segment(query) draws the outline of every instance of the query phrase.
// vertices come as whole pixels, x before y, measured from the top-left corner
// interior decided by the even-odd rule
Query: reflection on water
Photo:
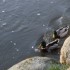
[[[70,7],[70,2],[69,0],[65,0],[61,1],[62,0],[56,0],[58,1],[54,0],[53,1],[51,0],[1,0],[0,3],[0,65],[1,63],[0,68],[0,70],[5,70],[14,64],[24,59],[32,56],[36,56],[36,55],[40,56],[40,53],[35,52],[33,48],[36,48],[37,46],[41,41],[43,37],[43,35],[46,31],[46,38],[49,39],[49,35],[50,37],[54,29],[56,29],[60,27],[61,26],[62,26],[66,25],[70,23],[70,15],[69,11],[70,13],[69,5]],[[50,55],[45,54],[48,56]]]

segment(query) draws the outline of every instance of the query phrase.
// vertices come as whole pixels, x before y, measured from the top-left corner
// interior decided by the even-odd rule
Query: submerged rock
[[[49,68],[51,65],[53,61],[51,61],[53,60],[47,57],[32,57],[34,58],[29,58],[18,63],[14,65],[10,68],[7,70],[45,70],[43,69],[49,70]]]
[[[69,64],[70,64],[70,35],[65,41],[62,47],[60,53],[61,51],[60,56],[60,63]]]

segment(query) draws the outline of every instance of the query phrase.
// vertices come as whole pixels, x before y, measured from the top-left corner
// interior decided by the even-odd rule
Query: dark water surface
[[[6,70],[13,65],[26,58],[38,55],[40,55],[40,53],[36,53],[32,47],[33,46],[36,44],[40,36],[45,32],[47,32],[55,29],[59,27],[64,25],[69,24],[70,21],[67,19],[70,18],[70,0],[0,0],[0,70]],[[62,17],[67,17],[62,21],[60,21],[64,18]]]

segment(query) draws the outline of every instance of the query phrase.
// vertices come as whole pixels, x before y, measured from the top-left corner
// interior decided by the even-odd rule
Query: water
[[[16,63],[17,63],[22,60],[26,58],[38,55],[40,56],[40,53],[35,52],[34,49],[36,45],[36,43],[40,41],[42,39],[38,39],[43,35],[43,33],[47,32],[49,37],[49,35],[48,31],[49,32],[55,29],[60,27],[61,26],[69,24],[69,22],[70,22],[68,19],[70,17],[65,15],[69,15],[70,15],[68,11],[67,10],[69,9],[70,5],[70,1],[68,0],[0,0],[0,70],[5,70],[7,69]],[[62,17],[65,17],[66,16],[66,18],[63,19],[65,20],[62,20]],[[68,23],[67,21],[68,21],[69,21]]]

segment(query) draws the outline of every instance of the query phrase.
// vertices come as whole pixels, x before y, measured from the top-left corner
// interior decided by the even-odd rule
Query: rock
[[[16,64],[7,70],[44,70],[46,67],[46,70],[48,70],[48,69],[51,65],[52,61],[53,62],[50,58],[46,57],[40,57],[36,56],[38,57],[29,58],[20,62]]]
[[[66,70],[70,70],[70,66],[69,68]]]
[[[70,64],[70,35],[65,41],[61,49],[60,54],[60,63],[69,64]]]

